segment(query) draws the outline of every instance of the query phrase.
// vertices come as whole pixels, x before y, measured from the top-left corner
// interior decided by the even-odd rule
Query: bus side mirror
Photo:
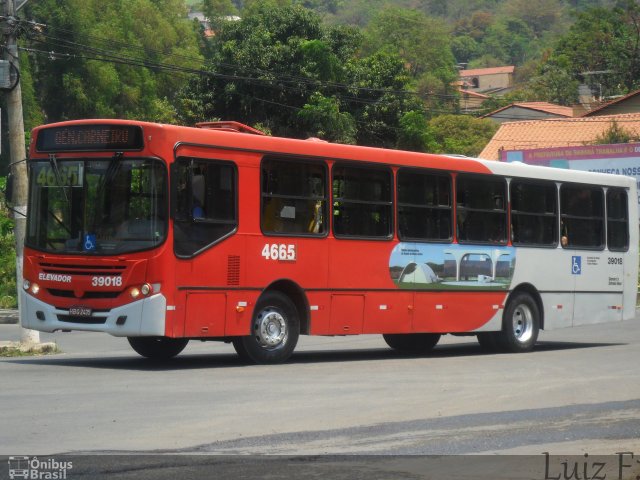
[[[12,208],[14,207],[13,194],[14,196],[14,175],[11,173],[9,173],[6,178],[6,182],[3,191],[3,193],[7,207]]]

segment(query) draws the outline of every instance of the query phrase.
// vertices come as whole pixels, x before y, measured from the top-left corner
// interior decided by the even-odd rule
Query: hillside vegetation
[[[238,120],[271,134],[303,138],[311,136],[338,142],[422,151],[477,155],[496,130],[496,124],[461,113],[457,83],[458,69],[516,64],[517,89],[507,95],[487,101],[486,111],[516,100],[549,101],[570,105],[577,101],[578,84],[585,83],[604,97],[625,94],[640,87],[640,5],[634,0],[394,0],[40,0],[26,3],[15,26],[20,48],[20,72],[26,130],[43,123],[79,118],[125,118],[183,124],[219,119]],[[0,304],[15,301],[15,285],[12,281],[11,224],[0,210],[1,283]],[[6,132],[3,128],[0,175],[6,174],[8,155]],[[195,9],[204,12],[211,22],[207,28],[187,14]],[[1,115],[6,115],[4,98],[0,98]]]
[[[436,130],[438,115],[457,115],[456,135],[492,134],[492,128],[461,117],[456,82],[458,69],[516,64],[518,88],[507,97],[491,100],[486,108],[496,108],[512,100],[547,100],[567,105],[576,101],[578,83],[591,84],[602,96],[621,95],[639,86],[640,7],[636,1],[576,0],[239,0],[42,0],[26,4],[20,25],[21,73],[27,130],[42,123],[77,118],[114,117],[187,124],[220,118],[246,122],[274,135],[313,136],[341,142],[438,152],[454,147],[454,153],[477,154],[481,141],[442,137]],[[190,10],[202,10],[211,21],[208,32],[197,21],[186,18]],[[0,175],[7,163],[7,148],[2,148]],[[607,72],[601,75],[583,75],[592,71]]]

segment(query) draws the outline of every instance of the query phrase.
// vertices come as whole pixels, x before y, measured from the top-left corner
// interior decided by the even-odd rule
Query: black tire
[[[299,321],[299,314],[293,302],[285,295],[276,291],[265,293],[257,302],[251,324],[251,335],[233,338],[233,345],[239,356],[245,360],[258,364],[270,364],[281,363],[289,359],[295,348],[299,337],[300,328]]]
[[[534,347],[538,337],[540,325],[540,315],[538,305],[530,295],[524,292],[520,292],[513,295],[508,302],[503,315],[503,327],[501,332],[496,332],[497,343],[500,349],[512,353],[530,352]]]
[[[173,358],[183,351],[189,340],[182,338],[154,337],[127,337],[132,348],[140,355],[147,358],[157,360],[163,360]]]
[[[420,355],[429,353],[435,346],[438,342],[441,336],[440,334],[428,333],[417,333],[415,334],[384,334],[383,337],[388,346],[399,352],[407,354]]]
[[[496,337],[497,334],[500,334],[500,332],[482,332],[477,334],[477,339],[482,349],[489,352],[493,352],[499,349],[498,341]]]

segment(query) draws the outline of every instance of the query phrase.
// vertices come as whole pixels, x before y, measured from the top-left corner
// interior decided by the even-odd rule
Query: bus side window
[[[327,205],[326,170],[324,163],[266,157],[262,163],[261,195],[262,199],[261,216],[261,230],[267,234],[324,236],[328,230],[325,222]]]
[[[392,228],[393,222],[393,201],[392,174],[391,170],[385,167],[375,166],[365,167],[339,163],[334,165],[332,174],[333,198],[333,216],[334,234],[338,237],[355,237],[391,239],[393,234]]]
[[[176,200],[174,230],[174,251],[179,258],[192,256],[209,247],[234,232],[237,227],[236,196],[236,168],[231,162],[188,158],[177,158],[173,182],[176,187]]]
[[[624,251],[628,250],[629,244],[629,224],[627,204],[627,193],[624,189],[616,188],[610,188],[607,192],[607,242],[609,250],[614,251]]]
[[[512,236],[513,245],[532,246],[557,246],[557,188],[554,182],[512,180],[510,185]]]
[[[507,243],[507,232],[506,191],[506,180],[500,177],[460,174],[457,178],[456,184],[457,198],[457,216],[456,220],[457,226],[458,240],[463,243],[480,243],[503,244]]]
[[[584,185],[563,184],[560,189],[561,209],[561,235],[566,238],[566,245],[563,237],[563,247],[573,248],[602,249],[605,243],[604,234],[604,197],[602,188]]]
[[[418,169],[400,168],[397,175],[398,205],[398,235],[401,240],[426,241],[450,241],[452,237],[451,224],[452,211],[451,198],[451,180],[448,174],[439,173]]]

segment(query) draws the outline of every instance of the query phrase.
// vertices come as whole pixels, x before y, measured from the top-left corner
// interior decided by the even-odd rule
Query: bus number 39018
[[[95,287],[117,287],[122,286],[123,282],[122,277],[114,276],[94,276],[91,281],[91,285]]]
[[[265,259],[269,260],[292,261],[296,261],[296,246],[292,244],[265,244],[262,250],[262,255]]]

